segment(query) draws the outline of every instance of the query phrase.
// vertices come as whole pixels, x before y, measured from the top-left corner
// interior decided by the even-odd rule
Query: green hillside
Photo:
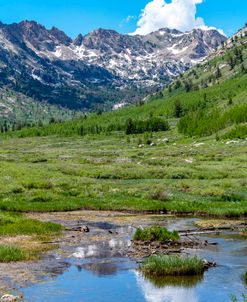
[[[82,113],[60,107],[55,105],[51,105],[47,103],[43,102],[39,102],[20,93],[14,92],[13,90],[5,88],[0,88],[0,132],[6,132],[12,130],[17,130],[27,126],[29,127],[33,126],[38,125],[48,124],[49,122],[70,120],[76,117],[81,115]]]

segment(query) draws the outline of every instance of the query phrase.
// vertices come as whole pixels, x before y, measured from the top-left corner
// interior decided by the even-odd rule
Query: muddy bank
[[[50,241],[36,242],[29,236],[1,237],[1,242],[7,244],[14,244],[22,246],[39,245],[42,251],[42,246],[53,245],[53,249],[41,254],[39,260],[25,262],[7,263],[0,263],[0,297],[7,293],[18,293],[23,287],[40,282],[48,278],[56,278],[57,276],[66,272],[71,265],[71,259],[76,259],[82,257],[88,258],[90,255],[100,257],[104,256],[113,257],[119,256],[126,257],[129,248],[125,241],[130,239],[132,233],[135,228],[136,219],[136,215],[116,212],[74,211],[76,212],[40,213],[30,213],[26,215],[30,218],[36,219],[47,222],[53,222],[61,224],[64,228],[62,236],[55,238]],[[83,226],[87,226],[90,232],[81,232],[76,230]],[[145,224],[146,219],[145,215],[140,215],[137,220]]]
[[[203,248],[209,245],[210,244],[206,241],[199,241],[201,240],[194,238],[196,239],[190,240],[168,241],[161,242],[157,241],[132,241],[132,243],[130,251],[128,254],[129,257],[140,259],[148,257],[152,255],[156,255],[160,254],[165,255],[169,255],[185,253],[186,249],[199,248]]]

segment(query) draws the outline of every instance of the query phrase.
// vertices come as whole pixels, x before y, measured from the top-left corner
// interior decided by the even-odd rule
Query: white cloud
[[[127,24],[136,19],[137,19],[137,16],[130,15],[128,16],[120,22],[119,27],[122,27]]]
[[[129,15],[124,21],[127,23],[131,21],[137,17],[135,16]]]
[[[143,294],[145,298],[145,301],[152,302],[165,302],[169,301],[174,302],[184,302],[185,300],[191,302],[198,302],[195,291],[195,288],[185,288],[178,286],[167,286],[158,288],[149,281],[142,276],[141,273],[137,272],[138,271],[133,271],[134,274],[136,278],[137,283]]]
[[[183,31],[189,31],[196,28],[210,29],[205,24],[204,19],[200,17],[196,17],[197,5],[203,3],[204,0],[172,0],[171,3],[167,3],[166,0],[153,0],[149,2],[143,10],[137,24],[137,28],[134,34],[144,35],[157,30],[167,27],[173,29],[177,29]]]

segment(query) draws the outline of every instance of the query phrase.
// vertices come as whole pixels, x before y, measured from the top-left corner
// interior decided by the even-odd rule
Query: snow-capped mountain
[[[99,29],[89,34],[84,37],[80,36],[73,42],[72,50],[76,55],[78,59],[84,60],[91,64],[95,64],[104,68],[124,79],[130,79],[136,84],[141,87],[146,86],[155,86],[159,83],[163,83],[175,77],[186,70],[190,66],[200,61],[220,45],[226,39],[215,30],[203,31],[197,28],[191,32],[185,33],[176,30],[172,30],[165,28],[145,36],[137,36],[121,35],[114,31]],[[58,46],[56,54],[59,58],[63,58],[63,53]]]
[[[17,24],[6,25],[0,22],[0,85],[7,85],[16,91],[21,92],[38,100],[43,100],[74,108],[89,108],[96,104],[108,103],[129,102],[138,96],[151,92],[160,87],[181,73],[188,69],[191,65],[201,61],[214,50],[219,47],[226,38],[217,31],[196,29],[190,32],[182,32],[165,28],[145,36],[135,35],[123,35],[111,30],[98,29],[84,36],[80,34],[74,41],[64,33],[55,27],[49,30],[33,21],[24,21]]]

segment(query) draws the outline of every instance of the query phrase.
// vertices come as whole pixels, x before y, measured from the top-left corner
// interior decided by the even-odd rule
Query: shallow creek
[[[59,248],[46,256],[40,262],[41,266],[32,271],[38,276],[42,267],[43,273],[32,281],[16,284],[16,292],[24,293],[24,301],[35,302],[116,302],[133,302],[219,302],[230,301],[230,295],[234,294],[240,299],[242,294],[247,294],[247,289],[241,277],[247,268],[247,238],[227,231],[219,235],[201,235],[196,237],[216,244],[201,249],[185,250],[184,253],[196,254],[209,261],[216,261],[217,267],[207,270],[202,278],[170,278],[162,280],[149,280],[143,277],[139,271],[137,261],[126,256],[131,244],[130,239],[136,227],[157,224],[165,226],[171,229],[193,229],[195,218],[178,218],[163,216],[139,216],[108,213],[91,216],[91,212],[83,216],[78,212],[76,217],[71,216],[66,220],[59,216],[44,217],[44,219],[56,221],[72,227],[74,222],[89,226],[90,233],[79,234],[72,232],[68,232],[64,239],[59,243]]]

